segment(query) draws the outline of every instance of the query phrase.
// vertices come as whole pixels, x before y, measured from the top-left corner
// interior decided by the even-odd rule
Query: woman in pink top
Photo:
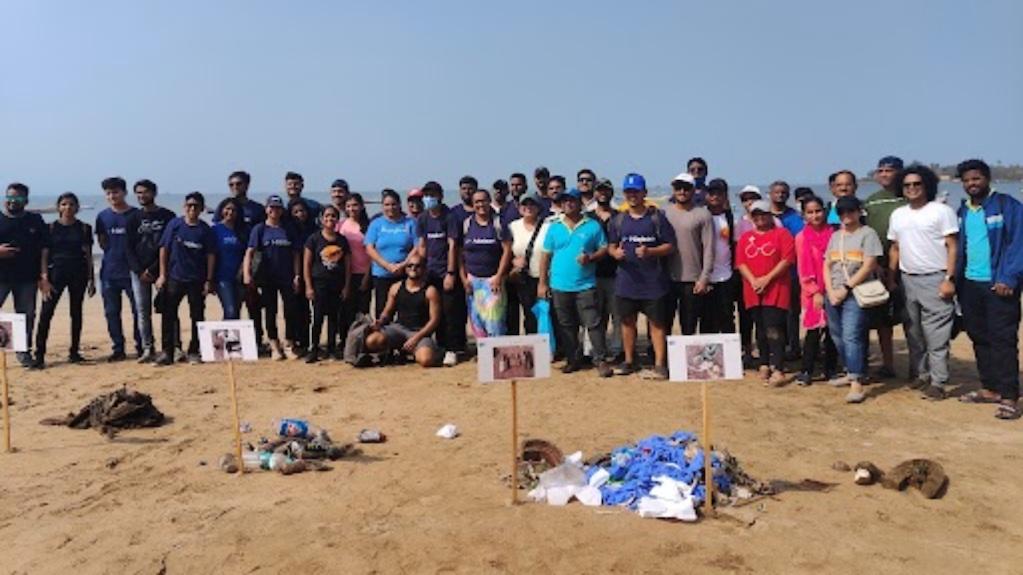
[[[804,342],[803,362],[802,370],[796,379],[798,385],[807,386],[811,384],[815,362],[822,340],[825,347],[825,360],[824,371],[826,380],[832,379],[836,373],[837,349],[828,332],[826,314],[824,310],[825,287],[824,280],[824,258],[833,230],[827,223],[823,200],[815,196],[811,196],[802,202],[806,226],[795,238],[798,274],[801,288],[802,325],[807,330]]]
[[[345,205],[346,218],[338,224],[337,231],[345,237],[351,250],[351,259],[352,285],[356,288],[352,290],[350,300],[345,302],[342,307],[342,319],[339,330],[343,347],[347,331],[357,313],[369,314],[371,299],[371,290],[370,259],[363,242],[365,233],[369,224],[369,219],[366,213],[364,201],[360,193],[351,193],[348,198]]]

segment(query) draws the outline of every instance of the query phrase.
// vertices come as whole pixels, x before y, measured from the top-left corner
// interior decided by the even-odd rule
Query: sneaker
[[[316,364],[319,360],[319,352],[318,348],[312,348],[306,356],[305,363],[310,364]]]
[[[570,374],[580,370],[580,364],[575,362],[566,362],[564,366],[561,369],[561,373],[566,374]]]
[[[31,353],[27,352],[17,352],[16,355],[17,360],[21,366],[26,368],[30,368],[34,362],[34,360]]]
[[[187,362],[188,358],[187,354],[180,348],[176,348],[174,352],[173,360],[178,363],[183,363]]]
[[[927,386],[922,393],[921,398],[934,401],[940,401],[945,399],[947,395],[943,386],[932,384]]]
[[[259,344],[257,348],[257,356],[260,358],[272,358],[272,351],[270,345],[264,342]]]
[[[199,353],[187,353],[187,359],[188,363],[192,365],[197,365],[201,363],[201,357]]]
[[[79,352],[73,351],[69,353],[68,362],[72,364],[77,364],[84,363],[86,360]]]
[[[617,376],[627,376],[632,374],[636,372],[638,368],[635,364],[631,364],[627,362],[623,361],[617,366],[613,370],[613,374]]]
[[[446,367],[451,367],[456,366],[458,362],[457,356],[454,351],[449,351],[445,353],[442,364]]]
[[[654,366],[654,367],[645,369],[639,372],[639,378],[646,380],[668,380],[668,372],[666,367],[662,366]]]
[[[834,387],[844,387],[850,385],[850,381],[847,375],[840,375],[833,378],[827,381],[827,385]]]
[[[116,351],[106,358],[106,363],[113,363],[120,362],[124,361],[128,359],[126,354],[122,351]]]
[[[172,356],[162,351],[156,358],[153,363],[157,366],[169,366],[173,364],[174,360]]]
[[[152,348],[146,348],[140,355],[137,361],[140,364],[150,363],[154,361],[156,357],[156,355]]]
[[[613,374],[613,370],[610,365],[610,364],[606,362],[600,362],[597,366],[597,372],[599,377],[604,378],[610,378]]]
[[[35,358],[31,361],[27,368],[31,370],[43,370],[45,367],[45,363],[44,358],[42,354],[37,354]]]
[[[794,379],[798,386],[804,387],[812,385],[812,379],[810,373],[805,371],[801,371]]]

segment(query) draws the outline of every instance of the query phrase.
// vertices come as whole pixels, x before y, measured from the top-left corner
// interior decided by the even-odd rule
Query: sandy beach
[[[839,484],[828,493],[789,492],[740,508],[722,508],[717,518],[690,525],[645,519],[623,509],[508,504],[509,386],[476,384],[475,363],[426,371],[412,366],[360,371],[339,363],[262,362],[237,366],[241,417],[255,428],[245,439],[255,442],[276,416],[307,417],[340,440],[351,441],[361,428],[377,427],[389,437],[387,443],[362,446],[363,455],[337,461],[330,472],[285,476],[268,472],[228,476],[217,467],[217,459],[232,448],[230,406],[224,365],[153,367],[132,363],[65,365],[68,325],[65,301],[52,331],[48,369],[38,373],[11,366],[13,438],[17,453],[0,455],[0,572],[5,573],[593,573],[1018,573],[1023,555],[1023,501],[1019,497],[1021,423],[996,421],[992,407],[924,401],[900,382],[870,386],[868,402],[855,407],[842,403],[844,391],[822,386],[769,389],[751,380],[712,385],[714,443],[736,455],[749,473],[762,480],[815,480]],[[598,379],[592,371],[520,384],[520,438],[541,437],[588,456],[651,434],[700,429],[699,385],[643,382],[635,378]],[[93,397],[125,385],[147,393],[172,420],[161,428],[124,432],[111,441],[97,432],[39,425],[39,420],[77,410]],[[869,460],[885,469],[914,456],[940,461],[951,479],[943,499],[927,500],[917,493],[853,485],[851,473],[832,470],[833,462]],[[85,356],[101,360],[109,351],[99,297],[86,301]],[[971,348],[964,333],[954,343],[953,379],[964,391],[977,386]],[[463,436],[450,441],[433,434],[448,422],[458,424]],[[897,334],[899,371],[905,371],[906,347]],[[209,298],[209,317],[220,318],[215,298]]]

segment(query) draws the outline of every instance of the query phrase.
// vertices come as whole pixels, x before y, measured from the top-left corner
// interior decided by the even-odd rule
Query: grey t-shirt
[[[846,273],[842,271],[843,261],[849,277],[854,276],[864,264],[866,257],[878,257],[882,255],[882,245],[879,237],[873,229],[865,225],[851,233],[847,233],[843,230],[836,231],[831,237],[827,248],[826,263],[830,271],[832,286],[841,286],[846,283]]]
[[[668,221],[674,229],[677,243],[677,251],[669,256],[669,272],[673,282],[695,282],[701,280],[708,280],[713,267],[715,251],[713,217],[705,207],[695,207],[689,210],[683,210],[674,205],[670,205],[664,211]]]

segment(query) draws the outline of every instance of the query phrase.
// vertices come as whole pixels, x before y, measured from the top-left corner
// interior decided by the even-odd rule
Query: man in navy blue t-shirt
[[[4,210],[0,215],[0,307],[4,304],[8,296],[13,294],[15,312],[25,314],[27,331],[26,340],[31,345],[36,306],[36,289],[49,290],[47,270],[42,269],[43,254],[48,248],[48,229],[39,214],[24,211],[28,201],[29,187],[20,183],[12,183],[7,187],[4,202]],[[19,363],[26,367],[32,365],[30,352],[17,352]]]
[[[443,203],[443,189],[439,183],[431,181],[422,186],[424,211],[418,218],[418,236],[417,249],[426,262],[426,279],[428,284],[436,288],[441,297],[442,309],[441,324],[435,332],[439,345],[445,349],[444,365],[451,366],[457,364],[457,353],[464,353],[467,345],[466,329],[467,315],[467,306],[464,288],[458,278],[458,252],[461,241],[462,222],[456,214]]]
[[[199,347],[197,323],[204,320],[204,297],[215,290],[214,278],[216,255],[216,238],[210,226],[199,218],[205,208],[204,196],[199,191],[187,194],[184,205],[184,215],[171,221],[165,229],[160,244],[160,273],[155,285],[164,291],[162,314],[162,352],[156,362],[159,366],[172,364],[176,340],[180,330],[178,322],[178,308],[182,299],[187,297],[192,325],[188,354],[190,363],[199,363]]]
[[[127,232],[132,217],[136,209],[126,203],[126,181],[119,177],[110,177],[101,182],[109,207],[98,213],[95,225],[96,238],[103,252],[100,274],[101,293],[108,330],[112,343],[112,353],[107,359],[108,363],[126,360],[125,341],[121,319],[122,302],[121,293],[126,294],[130,302],[133,319],[133,329],[136,353],[141,355],[144,348],[139,328],[138,310],[132,288],[130,268],[128,260],[129,242]]]
[[[630,375],[638,369],[635,354],[638,315],[641,311],[649,320],[649,336],[653,343],[655,364],[652,370],[645,370],[639,374],[648,379],[667,379],[666,354],[666,336],[668,321],[664,297],[670,289],[670,280],[663,259],[675,250],[674,230],[661,210],[645,205],[647,193],[644,177],[631,172],[625,178],[623,188],[628,211],[614,216],[609,227],[609,254],[618,261],[616,276],[616,302],[622,321],[623,350],[626,360],[614,370],[616,375]]]

